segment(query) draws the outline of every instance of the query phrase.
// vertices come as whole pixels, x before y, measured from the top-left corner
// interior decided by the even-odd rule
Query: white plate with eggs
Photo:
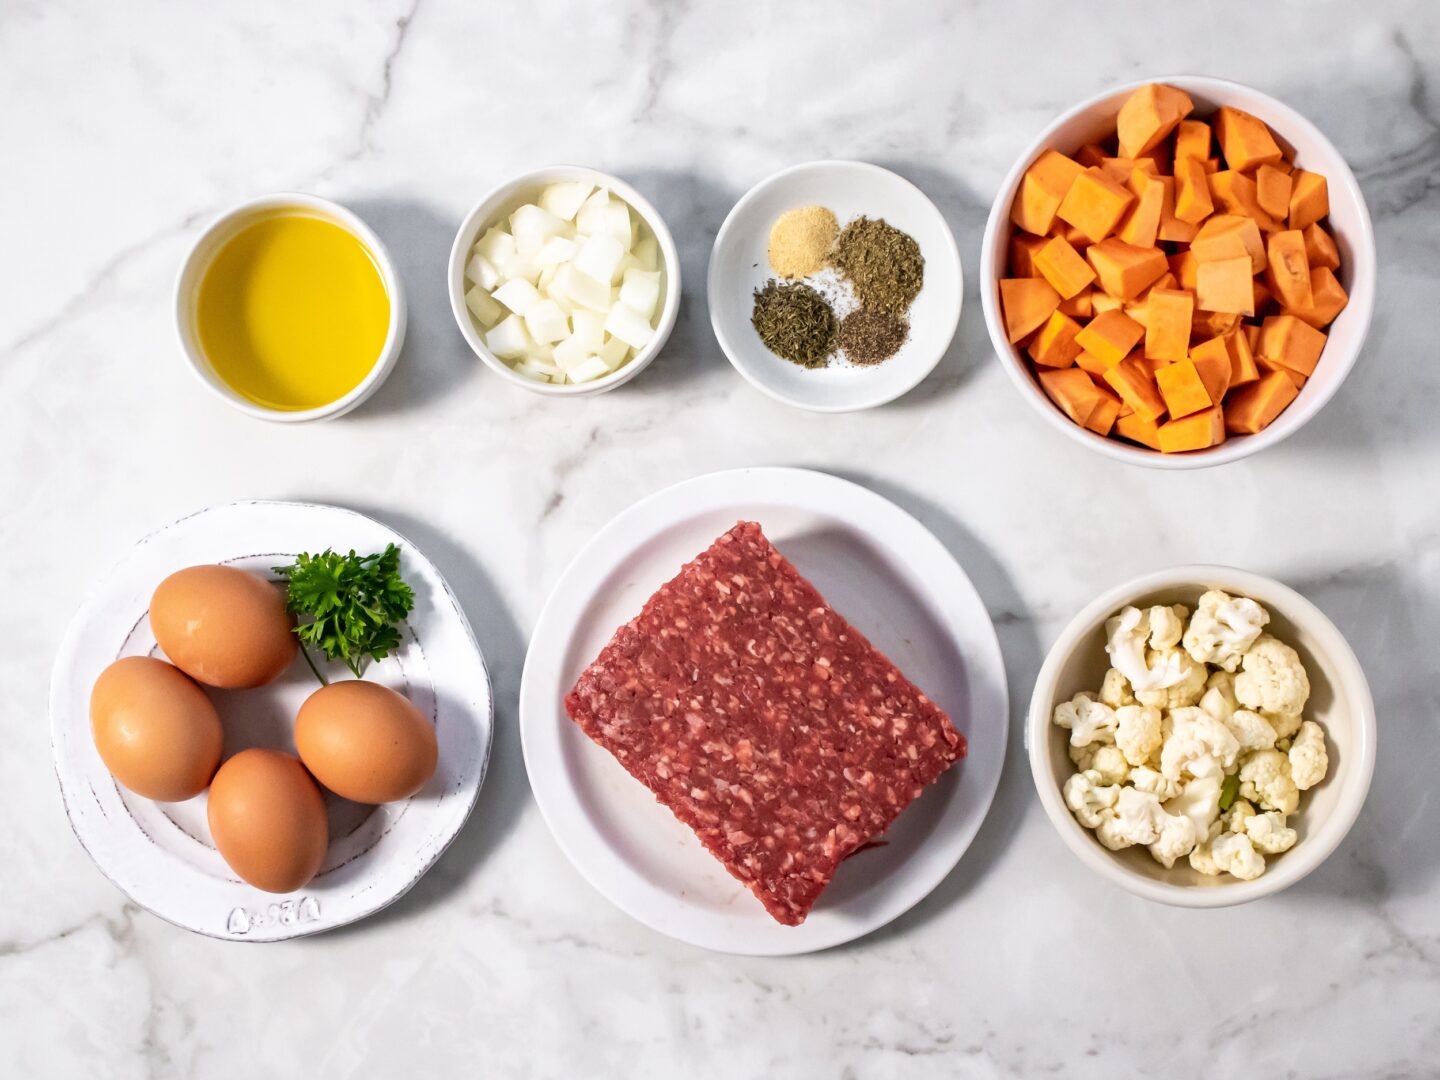
[[[55,766],[67,814],[78,839],[104,874],[134,902],[175,925],[216,938],[245,941],[276,941],[313,934],[362,919],[401,897],[433,865],[467,820],[484,779],[494,733],[492,688],[484,660],[465,615],[437,568],[406,538],[373,519],[339,508],[299,503],[246,501],[200,510],[146,537],[106,576],[74,618],[61,645],[52,676],[50,708]],[[155,802],[123,788],[108,772],[96,748],[90,721],[90,692],[100,672],[122,656],[161,656],[148,618],[150,597],[161,580],[180,568],[204,564],[229,565],[275,578],[271,568],[291,563],[300,551],[382,551],[392,542],[401,549],[400,573],[415,592],[414,608],[400,628],[401,647],[365,670],[365,678],[401,692],[435,724],[438,747],[437,769],[417,795],[403,801],[367,807],[324,792],[330,841],[318,874],[299,890],[285,894],[266,893],[241,881],[215,849],[207,823],[207,792],[182,802]],[[294,752],[292,726],[296,712],[319,683],[299,657],[278,680],[255,690],[204,689],[219,713],[224,733],[224,759],[253,746]],[[332,664],[329,674],[339,677],[344,665]]]

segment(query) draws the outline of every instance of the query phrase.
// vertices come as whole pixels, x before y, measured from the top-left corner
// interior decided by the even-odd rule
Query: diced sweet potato
[[[1094,316],[1093,302],[1094,288],[1086,288],[1072,297],[1063,299],[1057,310],[1073,318],[1089,320]]]
[[[1095,379],[1101,379],[1104,375],[1113,365],[1089,352],[1082,350],[1075,359],[1075,365],[1085,371]]]
[[[1118,397],[1103,388],[1096,386],[1100,396],[1085,423],[1084,427],[1104,437],[1110,433],[1123,404]]]
[[[1075,156],[1075,160],[1084,168],[1100,167],[1102,163],[1109,155],[1103,147],[1096,143],[1090,143],[1081,147]]]
[[[1119,224],[1116,235],[1125,242],[1140,247],[1154,247],[1157,242],[1160,217],[1164,195],[1164,187],[1158,176],[1136,169],[1130,176],[1127,185],[1136,197]]]
[[[1261,328],[1256,357],[1308,377],[1312,374],[1326,342],[1326,334],[1290,314],[1267,317]]]
[[[1220,312],[1206,311],[1197,308],[1192,318],[1191,341],[1197,341],[1225,335],[1237,328],[1241,318],[1240,314]]]
[[[1323,175],[1297,169],[1292,175],[1293,185],[1289,205],[1288,228],[1301,230],[1327,216],[1329,212],[1327,180]]]
[[[1309,265],[1302,232],[1298,230],[1288,230],[1270,234],[1267,243],[1267,261],[1266,280],[1270,289],[1284,307],[1297,310],[1309,309],[1313,303]]]
[[[1177,165],[1182,158],[1192,158],[1202,163],[1209,157],[1212,140],[1212,132],[1208,122],[1196,120],[1184,120],[1177,126],[1174,153],[1174,161]],[[1172,170],[1178,174],[1178,166]]]
[[[1250,384],[1234,391],[1226,401],[1225,421],[1228,431],[1239,434],[1255,434],[1267,427],[1298,395],[1298,388],[1280,371],[1272,371]]]
[[[1250,348],[1248,338],[1242,330],[1236,329],[1224,338],[1231,361],[1231,371],[1229,385],[1233,388],[1251,383],[1259,379],[1259,371]]]
[[[1166,405],[1155,381],[1152,369],[1142,361],[1128,357],[1103,372],[1103,378],[1135,414],[1153,422],[1166,413]]]
[[[1254,290],[1255,316],[1260,317],[1268,313],[1273,304],[1273,296],[1263,277],[1256,277],[1253,286]]]
[[[1092,291],[1092,304],[1093,312],[1096,317],[1107,311],[1122,310],[1125,303],[1120,297],[1113,296],[1099,289]]]
[[[1252,262],[1247,254],[1238,257],[1205,262],[1195,261],[1196,303],[1200,309],[1215,312],[1224,312],[1250,316],[1255,313]]]
[[[1131,299],[1168,272],[1168,264],[1162,251],[1156,247],[1142,248],[1112,237],[1090,246],[1086,252],[1086,257],[1096,271],[1102,290],[1124,299]]]
[[[1302,230],[1308,262],[1312,268],[1322,267],[1337,271],[1340,266],[1340,257],[1337,245],[1329,233],[1317,223],[1312,222]]]
[[[1232,170],[1213,173],[1207,179],[1210,192],[1215,207],[1221,213],[1242,215],[1253,219],[1260,231],[1269,232],[1282,226],[1260,207],[1256,182],[1248,175]]]
[[[1057,216],[1081,231],[1092,244],[1102,241],[1114,231],[1126,210],[1135,198],[1132,192],[1097,168],[1090,168],[1082,172],[1074,181],[1057,210]]]
[[[1177,419],[1173,419],[1158,428],[1157,437],[1162,452],[1173,453],[1200,450],[1219,445],[1225,441],[1226,435],[1224,409],[1219,404],[1199,412]]]
[[[1261,377],[1272,372],[1282,374],[1289,380],[1297,391],[1302,389],[1308,380],[1308,376],[1277,364],[1272,361],[1257,357],[1256,361],[1261,373]]]
[[[1041,369],[1037,376],[1043,390],[1057,406],[1074,422],[1084,426],[1101,400],[1101,392],[1086,372],[1076,366],[1062,369]]]
[[[1037,235],[1043,235],[1049,232],[1056,213],[1071,185],[1084,169],[1079,163],[1054,150],[1046,150],[1025,172],[1011,208],[1011,219],[1018,228]]]
[[[1172,418],[1180,418],[1210,407],[1213,403],[1194,364],[1188,357],[1182,360],[1159,367],[1154,371],[1154,377],[1167,409]]]
[[[1197,227],[1181,220],[1175,216],[1175,181],[1173,176],[1163,176],[1159,178],[1163,186],[1161,214],[1158,232],[1158,239],[1163,242],[1189,243],[1196,235]]]
[[[1119,148],[1122,156],[1134,158],[1155,147],[1170,134],[1193,109],[1193,103],[1187,94],[1176,88],[1162,84],[1149,84],[1133,92],[1121,106],[1117,118],[1117,131]]]
[[[1287,311],[1316,329],[1322,329],[1334,320],[1348,303],[1348,295],[1332,271],[1326,267],[1318,267],[1310,271],[1312,304],[1305,308],[1287,309]]]
[[[1057,310],[1051,314],[1045,323],[1034,335],[1026,348],[1036,364],[1049,367],[1062,368],[1071,366],[1082,349],[1074,340],[1081,328],[1080,324]]]
[[[1167,260],[1171,274],[1175,277],[1178,287],[1195,291],[1198,283],[1198,270],[1199,262],[1188,248],[1167,256]]]
[[[1042,325],[1056,309],[1060,301],[1059,295],[1051,285],[1042,278],[1002,279],[999,283],[1003,316],[1006,324],[1008,339],[1011,343],[1020,341]]]
[[[1217,335],[1195,346],[1190,350],[1190,357],[1212,403],[1218,403],[1222,401],[1230,385],[1231,361],[1225,338]]]
[[[1191,333],[1191,325],[1194,308],[1194,297],[1188,290],[1154,289],[1149,293],[1145,340],[1145,356],[1151,359],[1178,361],[1186,359]]]
[[[1033,265],[1040,275],[1051,284],[1063,299],[1068,299],[1090,285],[1096,278],[1095,271],[1064,237],[1052,237],[1033,257]]]
[[[1125,358],[1146,333],[1142,326],[1120,310],[1111,310],[1099,314],[1076,335],[1076,342],[1086,351],[1108,365],[1113,365]]]
[[[1113,430],[1119,436],[1158,451],[1161,447],[1157,424],[1152,420],[1141,417],[1137,412],[1118,417]]]
[[[1197,225],[1215,211],[1215,206],[1209,187],[1209,178],[1204,169],[1203,162],[1196,158],[1183,157],[1176,160],[1174,177],[1175,187],[1175,217],[1188,224]]]
[[[1036,277],[1040,276],[1033,264],[1034,254],[1048,242],[1048,238],[1018,231],[1012,236],[1009,248],[1009,270],[1012,277]]]
[[[1262,273],[1266,266],[1266,254],[1263,240],[1255,221],[1247,216],[1226,214],[1215,214],[1205,221],[1191,242],[1190,250],[1201,263],[1247,255],[1251,258],[1253,274]]]
[[[1140,171],[1152,176],[1158,176],[1160,170],[1157,162],[1149,157],[1130,158],[1118,157],[1107,157],[1100,162],[1100,169],[1120,184],[1128,186],[1133,173]]]
[[[1216,131],[1225,161],[1231,170],[1242,171],[1253,169],[1260,165],[1278,163],[1284,158],[1282,151],[1264,122],[1244,111],[1225,105],[1217,111],[1215,119]]]
[[[1285,221],[1288,215],[1289,203],[1292,187],[1292,180],[1290,174],[1271,164],[1262,164],[1257,171],[1255,179],[1259,205],[1270,217],[1279,221]]]

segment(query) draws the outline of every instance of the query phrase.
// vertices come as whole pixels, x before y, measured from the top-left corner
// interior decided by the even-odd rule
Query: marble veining
[[[1193,22],[1154,2],[832,4],[470,4],[450,0],[183,5],[12,0],[0,10],[0,237],[0,549],[9,564],[0,705],[0,1076],[200,1077],[421,1075],[815,1077],[1165,1076],[1426,1077],[1440,1070],[1440,693],[1434,642],[1440,639],[1440,99],[1440,7],[1422,0],[1279,2],[1216,0]],[[657,488],[710,470],[756,464],[815,466],[867,484],[917,515],[962,560],[997,623],[1012,690],[1012,748],[994,809],[971,851],[929,900],[871,938],[816,956],[771,961],[710,955],[646,931],[603,901],[570,869],[533,807],[520,757],[514,710],[526,639],[549,589],[578,547],[616,512]],[[438,865],[401,903],[360,925],[285,946],[238,946],[182,933],[128,904],[91,864],[68,830],[50,763],[45,687],[58,638],[93,578],[140,535],[197,507],[243,497],[329,501],[375,515],[416,540],[447,576],[474,624],[497,685],[497,747],[474,819]],[[992,358],[974,288],[980,235],[996,185],[1038,127],[1073,102],[1119,80],[1175,72],[1214,73],[1267,89],[1315,120],[1354,165],[1376,221],[1381,297],[1366,353],[1336,400],[1288,443],[1240,464],[1185,476],[1135,470],[1081,452],[1034,418]],[[1244,909],[1189,913],[1147,904],[1099,882],[1064,850],[1037,806],[1020,748],[1019,722],[1044,651],[1069,615],[1107,585],[1146,569],[1194,560],[1232,563],[1283,578],[1319,604],[1349,637],[1370,677],[1380,718],[1379,760],[1372,794],[1353,833],[1321,870],[1284,894]],[[957,341],[930,379],[893,406],[846,418],[799,414],[758,395],[728,367],[710,332],[703,285],[711,241],[734,200],[773,169],[821,156],[872,159],[919,183],[951,222],[971,279]],[[681,252],[686,294],[666,352],[634,383],[595,400],[547,401],[501,385],[472,358],[453,325],[444,292],[444,261],[460,217],[485,191],[517,170],[557,160],[623,174],[665,214]],[[205,395],[178,361],[169,291],[185,249],[211,215],[247,196],[282,189],[315,190],[359,211],[393,250],[409,294],[411,326],[399,367],[377,397],[343,421],[298,430],[256,424]]]

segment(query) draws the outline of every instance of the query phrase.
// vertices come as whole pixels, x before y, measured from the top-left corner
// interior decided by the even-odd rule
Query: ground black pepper
[[[886,312],[860,308],[845,317],[839,324],[837,342],[848,360],[859,365],[877,364],[893,356],[904,343],[908,335],[909,327],[906,319]]]

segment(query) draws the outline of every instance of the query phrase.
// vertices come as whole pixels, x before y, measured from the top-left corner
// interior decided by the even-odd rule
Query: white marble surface
[[[1206,4],[1183,18],[1159,3],[838,5],[833,3],[585,5],[252,2],[236,6],[8,0],[0,5],[0,538],[8,629],[0,670],[0,1075],[142,1077],[317,1075],[923,1077],[1033,1074],[1215,1076],[1423,1076],[1440,1069],[1440,729],[1436,642],[1440,635],[1440,272],[1440,10],[1426,0],[1276,4],[1263,19],[1248,0]],[[552,843],[528,794],[513,711],[526,637],[549,587],[586,536],[637,497],[703,471],[759,462],[817,466],[867,483],[919,515],[964,562],[1000,627],[1018,720],[1044,650],[1064,619],[1103,587],[1144,569],[1185,561],[1224,561],[1282,577],[1318,602],[1349,636],[1375,687],[1382,736],[1373,793],[1353,834],[1325,866],[1292,891],[1245,909],[1193,913],[1150,905],[1099,882],[1065,851],[1038,808],[1016,736],[995,809],[970,854],[930,900],[883,932],[827,954],[788,960],[733,959],[680,946],[633,923],[588,889]],[[782,165],[832,155],[876,160],[917,181],[947,213],[971,271],[993,189],[1024,143],[1056,111],[1114,81],[1176,71],[1206,72],[1259,85],[1309,114],[1339,144],[1363,182],[1378,228],[1382,295],[1368,349],[1340,396],[1296,438],[1252,461],[1187,476],[1126,468],[1079,451],[1032,416],[991,356],[972,283],[957,343],[930,380],[897,404],[860,416],[809,416],[770,402],[738,379],[713,344],[701,288],[711,237],[748,185]],[[471,826],[409,898],[369,923],[294,945],[247,948],[186,935],[133,908],[96,872],[67,829],[49,760],[45,689],[57,638],[88,585],[134,538],[196,506],[246,496],[327,500],[376,514],[425,546],[465,603],[497,677],[500,729],[494,766]],[[468,355],[447,310],[442,275],[453,228],[480,193],[514,171],[559,158],[627,176],[668,216],[689,276],[681,322],[662,358],[631,386],[594,400],[550,402],[503,386]],[[413,309],[402,364],[376,399],[342,422],[293,430],[250,422],[202,392],[179,362],[170,322],[170,281],[201,221],[239,198],[283,188],[339,197],[369,219],[398,255]]]

